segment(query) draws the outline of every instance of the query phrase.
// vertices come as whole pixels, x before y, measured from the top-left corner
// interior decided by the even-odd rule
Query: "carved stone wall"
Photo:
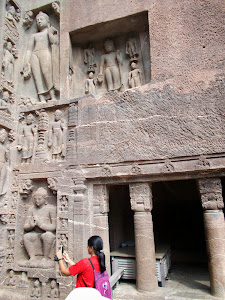
[[[57,263],[53,263],[53,255],[62,244],[74,261],[87,257],[86,245],[88,239],[93,233],[103,236],[108,270],[110,249],[108,230],[108,184],[130,184],[131,206],[136,212],[136,229],[141,232],[143,217],[147,220],[146,233],[152,228],[151,213],[151,192],[146,182],[154,181],[209,177],[223,177],[225,164],[224,79],[224,32],[223,23],[224,1],[191,1],[184,4],[177,1],[119,1],[99,0],[94,5],[89,1],[75,0],[1,0],[0,5],[0,225],[0,300],[10,291],[16,299],[64,299],[75,284],[73,278],[64,278],[60,275]],[[201,188],[203,205],[222,208],[221,193],[204,191],[204,183]],[[140,277],[137,282],[142,286]],[[140,205],[144,211],[138,211]]]

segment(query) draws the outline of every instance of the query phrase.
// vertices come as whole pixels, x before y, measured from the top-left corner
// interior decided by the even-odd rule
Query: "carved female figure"
[[[56,99],[55,92],[58,89],[56,79],[58,75],[59,77],[58,70],[58,45],[59,41],[58,34],[57,30],[50,25],[49,16],[43,12],[39,12],[36,18],[38,30],[40,31],[32,35],[29,41],[28,48],[25,58],[25,63],[23,69],[23,75],[25,79],[30,78],[32,71],[39,98],[41,102],[45,102],[45,95],[48,95],[52,100]]]

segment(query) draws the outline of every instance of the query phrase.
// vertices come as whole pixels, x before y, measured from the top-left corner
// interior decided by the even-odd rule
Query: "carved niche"
[[[102,23],[93,27],[88,29],[88,41],[85,28],[76,31],[71,34],[72,58],[70,58],[70,65],[73,64],[70,68],[72,71],[74,89],[71,96],[78,97],[88,94],[99,96],[106,92],[117,91],[123,91],[129,88],[133,88],[138,87],[150,81],[150,65],[148,33],[148,23],[147,16],[144,12],[143,14],[115,20],[110,22]],[[130,28],[126,25],[130,23]],[[132,22],[129,21],[132,17]]]

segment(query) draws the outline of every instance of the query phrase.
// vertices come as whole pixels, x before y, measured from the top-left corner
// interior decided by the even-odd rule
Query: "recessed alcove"
[[[149,30],[148,23],[148,15],[146,11],[141,13],[110,21],[93,25],[70,32],[71,44],[71,51],[70,62],[72,82],[71,96],[78,97],[88,94],[92,94],[96,96],[100,96],[108,91],[115,90],[122,92],[129,88],[137,87],[150,82],[151,73],[150,58]],[[101,68],[101,62],[106,54],[105,41],[109,39],[113,42],[113,49],[111,53],[115,52],[115,57],[107,66],[107,57],[103,65],[103,69],[101,81],[99,81],[99,75]],[[120,83],[111,87],[109,85],[109,80],[106,73],[112,72],[112,76],[118,76]],[[92,89],[87,90],[87,82],[90,78],[90,72],[94,73],[91,79]],[[114,70],[111,70],[112,63]],[[111,79],[114,83],[115,78]],[[118,54],[121,58],[118,59]]]

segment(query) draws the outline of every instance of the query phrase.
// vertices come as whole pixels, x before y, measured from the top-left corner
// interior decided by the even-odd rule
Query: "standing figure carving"
[[[54,206],[47,204],[47,190],[41,187],[36,190],[33,194],[32,200],[33,198],[34,205],[29,208],[25,220],[24,228],[25,232],[23,240],[24,241],[24,245],[29,257],[29,261],[22,262],[21,265],[31,267],[38,267],[47,268],[52,267],[52,261],[50,256],[55,242],[56,220],[56,209]]]
[[[137,61],[139,55],[138,50],[137,43],[135,38],[130,36],[126,43],[126,54],[129,56],[131,61]]]
[[[23,126],[21,134],[19,138],[19,143],[17,147],[18,151],[22,150],[22,162],[28,163],[31,162],[32,158],[33,156],[34,158],[34,148],[35,136],[37,132],[37,127],[34,123],[33,125],[34,119],[34,118],[32,114],[28,114],[26,120],[26,124],[27,125]]]
[[[85,92],[86,94],[90,94],[95,95],[96,93],[96,81],[94,77],[94,71],[93,73],[92,71],[88,73],[88,78],[86,79],[85,86]]]
[[[13,49],[13,46],[11,42],[9,41],[5,44],[4,55],[2,65],[2,74],[4,77],[7,83],[11,86],[13,86],[14,76],[14,66],[15,60],[12,49]]]
[[[141,86],[142,77],[142,73],[138,67],[137,63],[133,61],[131,64],[131,69],[132,69],[129,73],[128,77],[129,87],[131,87],[132,88]]]
[[[4,129],[0,129],[0,198],[5,194],[6,194],[8,186],[8,176],[9,172],[8,168],[7,163],[9,160],[9,150],[5,144],[6,143],[7,133],[5,129],[3,128]]]
[[[104,45],[106,53],[106,54],[102,55],[101,57],[100,66],[100,70],[97,78],[99,83],[102,83],[103,79],[103,70],[105,65],[105,69],[104,71],[107,85],[107,89],[108,91],[112,91],[120,89],[122,85],[121,80],[122,80],[122,76],[121,67],[123,63],[122,60],[122,56],[120,50],[115,50],[114,42],[109,39],[105,41]]]
[[[59,48],[58,46],[59,42],[58,31],[53,27],[50,24],[49,16],[42,12],[38,12],[40,13],[36,16],[37,26],[39,31],[31,36],[29,40],[28,48],[26,54],[22,73],[25,79],[29,79],[32,71],[39,99],[41,102],[45,102],[46,99],[56,100],[55,92],[59,89],[58,85],[59,71]]]
[[[88,72],[94,72],[94,67],[96,67],[95,56],[95,50],[92,45],[93,44],[89,44],[88,48],[84,50],[84,63],[87,64],[88,68]]]
[[[66,149],[65,145],[66,141],[65,142],[66,134],[65,135],[66,128],[64,122],[62,119],[62,113],[60,110],[56,110],[55,113],[55,120],[50,124],[49,137],[48,145],[51,149],[52,147],[52,157],[54,161],[60,160],[60,158],[64,158],[65,156]]]
[[[8,247],[11,248],[9,249],[14,248],[15,233],[15,231],[13,230],[9,230],[8,237]]]

